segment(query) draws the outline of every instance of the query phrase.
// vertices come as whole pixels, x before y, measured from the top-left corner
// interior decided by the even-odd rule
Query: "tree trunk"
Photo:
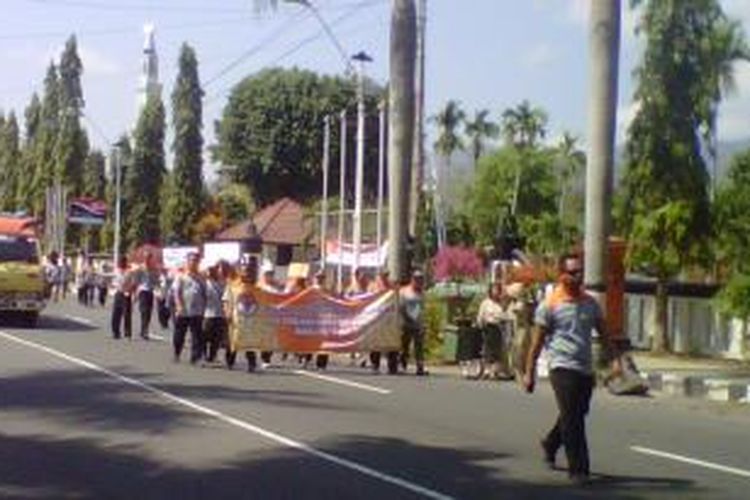
[[[670,352],[668,322],[668,313],[669,297],[665,278],[659,278],[656,286],[654,326],[652,344],[652,352],[657,353],[663,353]]]
[[[415,79],[415,121],[413,141],[413,152],[411,170],[409,235],[419,237],[416,233],[418,213],[422,206],[424,181],[424,168],[425,164],[424,151],[425,70],[424,66],[425,58],[426,0],[417,0],[418,4],[417,13],[417,35]]]
[[[585,273],[584,280],[587,289],[602,305],[606,304],[607,272],[607,252],[611,215],[611,206],[616,122],[621,4],[620,0],[590,0],[589,62],[589,80],[588,141],[589,149],[586,168],[584,262]]]
[[[390,47],[389,120],[389,133],[388,164],[390,184],[389,211],[389,271],[394,280],[405,281],[408,272],[406,249],[410,206],[409,201],[414,132],[416,39],[416,13],[414,0],[393,0],[392,9]]]

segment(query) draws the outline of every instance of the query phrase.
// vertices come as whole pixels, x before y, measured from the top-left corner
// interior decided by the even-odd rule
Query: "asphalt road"
[[[325,373],[298,371],[296,365],[275,366],[261,373],[247,374],[241,358],[234,371],[172,363],[167,332],[163,341],[112,340],[107,329],[107,311],[69,304],[49,306],[37,330],[24,329],[0,319],[0,498],[185,499],[260,498],[264,499],[537,498],[697,498],[748,498],[750,494],[750,408],[666,398],[616,398],[597,390],[595,394],[589,426],[593,481],[582,489],[569,486],[564,469],[546,470],[537,442],[555,418],[555,407],[549,387],[543,382],[533,397],[522,393],[514,383],[473,382],[435,373],[428,377],[374,375],[345,365],[333,366]],[[561,453],[557,464],[566,464]]]

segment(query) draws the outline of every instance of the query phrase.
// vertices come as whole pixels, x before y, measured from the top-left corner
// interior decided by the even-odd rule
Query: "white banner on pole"
[[[340,244],[335,240],[329,240],[326,244],[326,264],[331,265],[341,265],[345,267],[351,267],[355,265],[355,252],[354,245],[349,243]],[[388,242],[386,241],[378,248],[376,244],[362,244],[359,256],[359,267],[366,268],[380,268],[385,266],[388,253]]]

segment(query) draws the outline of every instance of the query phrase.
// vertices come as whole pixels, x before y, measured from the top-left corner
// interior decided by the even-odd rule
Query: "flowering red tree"
[[[435,277],[440,281],[454,281],[459,282],[469,280],[475,280],[480,278],[484,271],[484,267],[481,259],[475,250],[461,246],[445,246],[439,250],[433,261],[433,268]]]

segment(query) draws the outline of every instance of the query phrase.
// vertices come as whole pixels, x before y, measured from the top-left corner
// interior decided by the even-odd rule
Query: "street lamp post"
[[[326,250],[328,219],[328,198],[329,176],[330,150],[330,133],[331,131],[330,116],[326,115],[324,119],[324,140],[322,165],[323,175],[322,204],[320,250],[321,266],[324,270],[326,263]]]
[[[114,168],[115,184],[115,212],[114,235],[114,246],[113,250],[114,268],[117,268],[120,259],[121,237],[121,181],[121,162],[119,145],[115,145],[112,150],[112,159]]]
[[[339,254],[337,272],[337,289],[339,293],[343,292],[343,244],[344,220],[346,209],[346,156],[347,134],[347,113],[345,108],[340,114],[340,171],[339,186],[340,200],[337,237]]]
[[[364,184],[365,140],[365,132],[364,67],[365,63],[372,61],[372,58],[364,52],[359,52],[351,58],[359,63],[359,67],[357,93],[357,99],[358,103],[357,108],[358,117],[357,134],[357,151],[355,181],[355,204],[353,218],[353,234],[354,256],[353,269],[359,268],[360,263],[362,236],[362,221],[363,199]]]

